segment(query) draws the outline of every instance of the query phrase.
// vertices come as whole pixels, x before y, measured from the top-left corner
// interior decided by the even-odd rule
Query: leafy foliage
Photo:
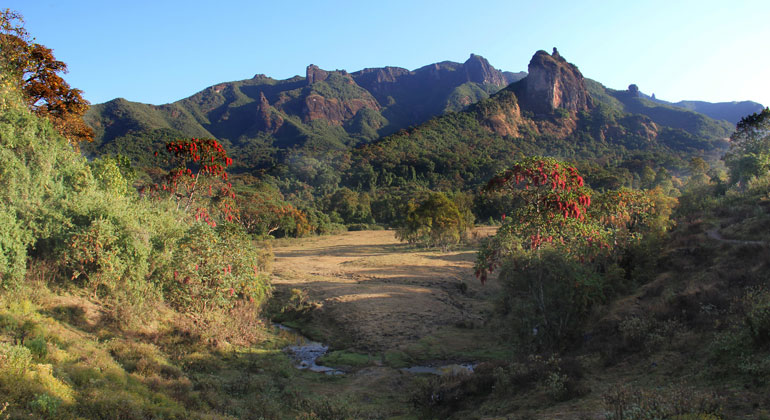
[[[198,182],[185,171],[183,177],[178,168],[168,180],[176,183],[178,194],[168,194],[160,201],[137,195],[131,184],[135,174],[124,157],[107,157],[88,162],[76,153],[47,121],[31,114],[21,101],[11,100],[0,115],[0,154],[6,163],[0,171],[4,186],[1,190],[0,218],[4,221],[0,230],[0,280],[4,289],[23,288],[27,263],[30,258],[50,260],[57,284],[67,287],[82,287],[96,300],[102,303],[116,322],[128,324],[152,313],[146,308],[161,302],[173,303],[182,310],[230,310],[236,302],[248,302],[255,311],[269,293],[266,254],[235,230],[201,231],[194,215],[212,214],[223,222],[234,219],[233,195],[224,169],[233,162],[217,141],[196,140],[169,144],[167,149],[173,161],[193,167],[200,178],[211,178],[229,194],[197,201],[204,180]],[[191,269],[189,261],[195,261],[206,270],[219,273],[226,267],[228,272],[214,281],[202,305],[193,305],[188,297],[202,294],[201,290],[177,287],[179,278],[173,273]],[[180,212],[186,207],[196,210],[189,213]],[[4,96],[13,97],[14,92],[3,92]]]
[[[770,169],[770,108],[765,108],[763,111],[746,116],[738,123],[736,131],[730,138],[730,151],[724,156],[725,163],[730,171],[730,175],[732,183],[745,183],[751,178],[767,174]]]
[[[570,242],[580,238],[576,233],[587,228],[585,217],[586,210],[591,202],[582,178],[574,167],[551,158],[531,157],[516,163],[512,168],[493,178],[487,185],[488,190],[504,190],[518,198],[518,206],[513,209],[508,219],[499,230],[493,241],[488,242],[480,254],[476,273],[484,283],[487,273],[493,271],[505,254],[517,248],[537,250],[545,243],[552,243],[556,241],[570,251]],[[515,237],[522,238],[517,245],[504,245]]]
[[[192,225],[178,243],[179,249],[175,256],[173,279],[164,284],[164,294],[168,297],[168,301],[180,310],[196,313],[205,313],[213,309],[231,309],[239,300],[244,299],[252,303],[261,303],[269,294],[270,290],[266,273],[268,266],[266,261],[271,255],[262,255],[249,249],[252,245],[250,240],[242,234],[225,230],[216,231],[205,223],[197,223]]]
[[[515,197],[515,207],[509,211],[496,235],[483,244],[477,259],[476,274],[482,282],[496,267],[501,267],[499,277],[506,289],[504,305],[515,330],[524,343],[531,341],[551,347],[558,347],[575,338],[592,308],[606,301],[626,278],[623,266],[626,248],[640,241],[643,234],[666,227],[665,222],[655,222],[655,202],[649,193],[629,190],[606,191],[593,200],[576,168],[551,158],[531,157],[519,162],[490,181],[487,190],[501,190]],[[633,268],[626,261],[626,269]]]
[[[196,220],[203,220],[215,227],[217,222],[210,216],[209,206],[196,204],[199,196],[206,197],[213,200],[217,205],[217,209],[222,215],[224,220],[232,222],[237,216],[234,204],[235,195],[232,189],[232,185],[228,180],[228,174],[225,169],[233,163],[222,145],[216,139],[200,139],[194,138],[190,140],[178,140],[167,143],[165,148],[170,156],[169,161],[172,168],[160,186],[156,184],[149,189],[160,197],[167,196],[176,203],[176,207],[186,212],[194,211]]]
[[[59,75],[67,71],[66,64],[55,59],[52,50],[44,46],[33,42],[23,27],[23,20],[20,14],[6,10],[0,14],[0,42],[1,60],[11,73],[24,94],[28,107],[38,115],[49,119],[60,133],[72,143],[76,144],[81,141],[93,141],[93,131],[82,119],[89,106],[88,102],[82,98],[82,91],[73,88]]]
[[[286,202],[279,191],[266,187],[256,191],[243,194],[236,194],[236,200],[240,216],[240,222],[247,232],[258,237],[266,237],[270,235],[281,237],[285,236],[300,237],[308,234],[315,228],[310,222],[307,214],[290,203]]]
[[[443,193],[432,193],[425,200],[418,204],[411,204],[404,225],[397,230],[396,236],[399,240],[420,244],[431,247],[435,246],[445,249],[452,245],[456,245],[465,235],[467,230],[472,227],[472,216],[467,212],[462,212],[454,202]]]

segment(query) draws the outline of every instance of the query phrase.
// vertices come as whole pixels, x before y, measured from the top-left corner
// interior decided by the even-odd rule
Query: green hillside
[[[511,73],[505,74],[494,69],[482,57],[472,56],[466,64],[446,62],[412,71],[397,68],[367,69],[350,74],[344,71],[325,71],[309,65],[307,78],[297,77],[285,80],[276,80],[260,75],[251,79],[218,84],[177,102],[161,106],[133,103],[120,99],[93,106],[84,119],[95,129],[95,142],[84,149],[88,154],[99,154],[116,148],[111,143],[124,143],[159,129],[174,130],[183,136],[216,137],[248,157],[257,145],[286,149],[307,147],[317,153],[324,154],[371,141],[444,112],[459,110],[472,103],[487,97],[521,75]],[[252,167],[266,166],[265,161],[243,161]],[[131,154],[131,158],[137,163],[141,157]]]
[[[479,185],[518,158],[535,154],[552,156],[581,161],[602,161],[613,166],[623,166],[624,162],[636,160],[646,161],[648,165],[676,170],[683,168],[690,157],[721,154],[726,144],[722,139],[724,127],[698,114],[675,110],[670,115],[676,116],[682,113],[704,123],[700,131],[708,127],[717,128],[716,133],[705,136],[689,132],[683,128],[655,124],[653,119],[645,115],[628,113],[622,103],[600,86],[588,84],[591,97],[597,98],[598,106],[588,111],[571,114],[555,110],[552,115],[538,119],[526,118],[527,113],[519,110],[516,94],[509,88],[471,106],[467,110],[438,117],[420,126],[391,135],[371,145],[355,150],[353,154],[359,168],[373,167],[382,186],[401,185],[416,180],[432,188],[467,188]],[[634,179],[630,177],[616,182],[631,186]],[[666,107],[660,114],[671,111]]]
[[[596,100],[613,108],[627,113],[647,115],[657,124],[682,129],[693,135],[706,138],[727,138],[735,128],[733,124],[723,120],[716,120],[706,115],[681,107],[652,100],[641,95],[629,92],[609,89],[594,81],[587,79],[587,85],[591,94]]]

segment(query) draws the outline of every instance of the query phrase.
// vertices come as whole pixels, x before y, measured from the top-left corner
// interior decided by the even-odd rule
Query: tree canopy
[[[93,131],[83,120],[83,116],[89,107],[89,102],[82,97],[82,91],[71,87],[60,75],[68,71],[65,63],[56,59],[51,49],[34,42],[25,29],[23,18],[19,13],[7,9],[0,13],[0,59],[4,71],[9,72],[24,95],[29,109],[52,122],[55,128],[72,144],[93,140]]]
[[[763,111],[746,116],[737,125],[737,129],[730,138],[731,143],[729,152],[724,156],[725,163],[730,170],[731,180],[734,183],[744,182],[753,177],[762,175],[770,171],[770,108],[765,108]]]

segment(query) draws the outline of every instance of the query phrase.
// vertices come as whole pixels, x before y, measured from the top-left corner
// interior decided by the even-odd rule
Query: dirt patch
[[[314,323],[334,325],[350,347],[369,352],[381,352],[414,342],[444,326],[482,324],[491,301],[490,296],[495,293],[495,286],[482,286],[472,273],[477,250],[468,248],[447,252],[421,249],[396,241],[393,231],[359,231],[275,245],[274,284],[276,288],[295,288],[305,290],[311,300],[316,301],[321,305],[314,315]],[[476,235],[485,236],[495,231],[490,228],[481,228]],[[327,337],[331,343],[340,342],[340,337]]]

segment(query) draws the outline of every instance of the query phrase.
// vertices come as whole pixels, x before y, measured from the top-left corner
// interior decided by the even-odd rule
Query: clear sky
[[[2,6],[23,13],[28,31],[70,67],[66,81],[85,92],[84,97],[95,104],[119,97],[152,104],[171,103],[219,82],[250,78],[259,72],[280,80],[305,73],[306,66],[311,63],[325,69],[359,70],[366,67],[395,66],[413,69],[442,60],[464,62],[472,52],[483,56],[497,69],[525,72],[530,58],[539,48],[550,52],[554,46],[585,75],[611,88],[624,89],[633,82],[644,92],[672,102],[684,99],[713,101],[751,100],[770,105],[769,0],[697,1],[663,0],[478,1],[364,0],[269,1],[194,0],[4,0]]]

